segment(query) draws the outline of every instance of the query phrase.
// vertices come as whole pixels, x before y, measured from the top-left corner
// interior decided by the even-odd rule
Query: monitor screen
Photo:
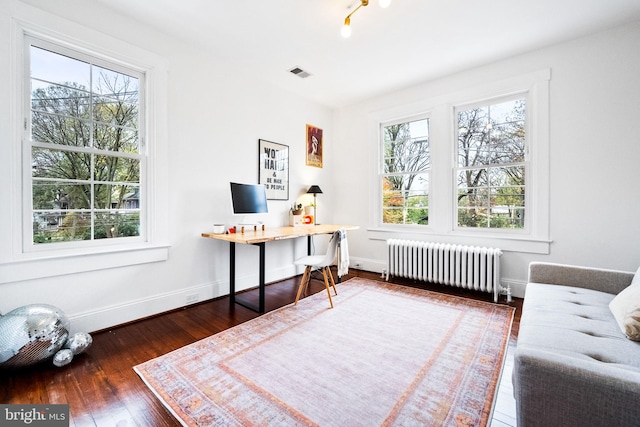
[[[266,191],[266,186],[259,184],[243,184],[230,182],[233,211],[234,214],[251,214],[268,213]]]

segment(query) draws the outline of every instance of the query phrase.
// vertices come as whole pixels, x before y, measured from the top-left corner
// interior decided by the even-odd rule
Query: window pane
[[[519,120],[524,120],[524,99],[518,99],[499,103],[489,106],[491,122],[493,126]]]
[[[383,127],[384,173],[421,171],[428,169],[430,165],[429,143],[428,126],[428,118],[414,121],[393,125]]]
[[[134,129],[125,128],[100,124],[96,124],[94,128],[94,144],[95,148],[102,150],[116,151],[125,153],[134,154],[138,153],[138,131]]]
[[[458,126],[463,132],[461,133],[477,133],[487,128],[489,121],[489,107],[480,107],[461,111],[458,114]]]
[[[472,188],[487,186],[488,184],[488,176],[487,169],[467,169],[458,172],[458,188],[461,189],[474,189]]]
[[[458,227],[464,227],[485,228],[489,226],[488,215],[488,211],[486,208],[470,207],[458,207]]]
[[[139,213],[102,212],[97,214],[96,219],[94,237],[96,239],[123,237],[139,236],[140,222]]]
[[[461,167],[480,165],[489,163],[489,131],[469,131],[463,127],[458,136],[458,165]]]
[[[39,111],[67,115],[73,117],[87,119],[89,118],[90,94],[87,92],[63,86],[50,84],[45,85],[36,80],[32,80],[32,86],[31,99],[32,109]]]
[[[33,187],[33,210],[40,210],[50,209],[61,210],[86,209],[90,208],[91,192],[90,184],[84,184],[68,182],[35,181]]]
[[[90,87],[90,65],[86,62],[75,59],[37,47],[31,46],[30,52],[31,70],[31,77],[53,83],[62,84],[75,87],[89,89]]]
[[[491,144],[491,157],[490,162],[494,164],[501,163],[505,163],[524,162],[525,141],[524,136],[524,122],[516,122],[508,124],[494,126],[490,132]]]
[[[90,172],[91,168],[91,155],[87,153],[39,148],[32,148],[32,176],[40,178],[50,178],[74,180],[90,180],[91,176]]]
[[[522,188],[515,188],[512,187],[508,188],[499,188],[493,190],[492,204],[494,209],[503,208],[512,209],[516,207],[524,207],[525,200],[524,197],[524,192]]]
[[[412,174],[410,175],[404,175],[388,176],[383,178],[383,192],[382,196],[383,200],[382,204],[383,208],[383,223],[394,224],[428,224],[429,192],[429,174]]]
[[[109,124],[124,126],[133,128],[137,128],[138,114],[138,108],[136,104],[105,97],[94,97],[94,108],[93,112],[95,121],[98,121]]]
[[[133,159],[121,157],[97,155],[96,158],[94,168],[94,178],[96,181],[121,182],[139,182],[140,172],[140,163],[138,159]]]
[[[492,209],[490,223],[490,228],[499,228],[520,229],[524,228],[524,208],[510,207],[509,209],[501,208]]]
[[[137,186],[125,185],[118,185],[96,184],[95,189],[94,207],[97,209],[139,209],[139,191]]]
[[[525,98],[521,98],[487,105],[457,112],[458,124],[458,163],[457,182],[458,226],[463,227],[524,228],[525,198]],[[494,167],[502,164],[506,166]]]
[[[464,167],[504,163],[523,162],[525,146],[525,98],[496,104],[484,107],[458,111],[458,167]]]
[[[406,209],[390,207],[383,207],[383,223],[388,224],[405,224],[428,225],[428,219],[429,213],[428,208],[408,208]]]
[[[110,70],[93,64],[92,69],[93,85],[92,89],[96,93],[104,95],[114,96],[121,100],[129,100],[133,102],[137,102],[139,87],[139,82],[137,78],[116,71]]]
[[[490,206],[490,191],[488,188],[474,187],[467,189],[458,191],[458,206],[471,207],[479,207],[485,208]]]
[[[39,142],[63,145],[76,146],[90,146],[90,127],[87,122],[68,116],[54,115],[32,111],[32,140]]]
[[[494,187],[501,186],[524,186],[524,166],[512,166],[510,167],[491,168],[489,173],[490,179],[490,185]]]
[[[34,212],[33,219],[34,217],[33,225],[34,235],[33,242],[37,244],[42,243],[50,243],[89,240],[91,239],[91,214],[71,211],[54,212],[42,213]]]

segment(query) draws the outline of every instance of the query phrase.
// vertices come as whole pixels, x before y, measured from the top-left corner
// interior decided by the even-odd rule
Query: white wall
[[[323,128],[326,143],[332,143],[332,111],[235,71],[214,57],[107,11],[96,10],[96,6],[70,0],[66,8],[46,2],[30,1],[51,9],[66,10],[65,15],[78,22],[89,21],[96,39],[116,38],[152,52],[162,57],[168,67],[168,117],[166,125],[169,144],[167,186],[159,189],[168,198],[169,256],[168,261],[0,284],[0,312],[5,313],[19,306],[32,303],[49,303],[61,308],[71,319],[73,330],[94,331],[185,305],[186,295],[198,293],[200,300],[228,294],[229,255],[227,243],[200,238],[200,233],[211,230],[215,222],[233,223],[229,197],[229,181],[258,183],[258,138],[289,145],[290,151],[290,201],[269,201],[270,214],[264,219],[268,225],[284,225],[288,220],[288,208],[312,183],[329,188],[332,171],[330,153],[325,153],[325,168],[305,167],[305,135],[307,123]],[[55,21],[58,28],[74,38],[78,25],[71,22],[66,23],[21,2],[10,1],[0,15],[0,82],[9,82],[13,38],[12,23],[13,18],[45,26]],[[6,83],[0,83],[0,156],[3,184],[0,188],[0,200],[13,200],[10,196],[16,188],[9,171],[18,166],[10,163],[13,144],[10,117],[20,118],[22,113],[15,108],[12,88]],[[306,241],[273,242],[267,249],[267,282],[297,274],[292,264],[293,259],[306,253]],[[258,282],[258,249],[253,247],[238,247],[237,288],[242,289]],[[0,264],[11,269],[11,213],[17,206],[4,204],[0,218]],[[322,213],[325,222],[329,221],[329,211]],[[323,244],[323,236],[317,241],[320,248]],[[45,268],[35,262],[33,268]]]
[[[227,185],[230,180],[257,182],[257,139],[262,138],[290,146],[290,201],[270,203],[269,225],[284,224],[289,205],[311,184],[319,184],[326,193],[318,197],[320,221],[356,224],[362,228],[350,233],[351,260],[375,271],[385,264],[384,242],[370,239],[367,229],[372,198],[370,165],[364,160],[378,142],[371,139],[368,118],[371,112],[546,68],[552,69],[551,92],[551,254],[543,256],[509,252],[503,256],[503,278],[518,284],[525,282],[528,262],[542,259],[634,271],[640,261],[640,223],[637,219],[640,203],[636,190],[640,127],[640,24],[631,25],[433,81],[334,112],[230,69],[216,58],[118,16],[76,0],[45,1],[28,0],[44,8],[63,10],[73,21],[90,21],[92,29],[162,55],[168,65],[168,113],[169,167],[166,192],[169,200],[169,257],[167,261],[113,269],[0,284],[0,312],[26,304],[42,301],[60,307],[71,317],[74,330],[94,331],[184,305],[187,294],[198,293],[203,300],[228,293],[228,248],[224,243],[202,239],[199,234],[217,221],[231,222]],[[0,13],[0,111],[0,200],[11,200],[10,163],[12,116],[17,118],[8,77],[11,54],[11,16],[17,14],[23,19],[35,14],[43,24],[48,17],[19,2],[10,0]],[[267,251],[267,282],[296,274],[290,262],[305,251],[304,242],[281,242],[270,244]],[[305,125],[309,123],[325,130],[325,166],[321,169],[304,166]],[[239,247],[239,288],[257,283],[257,248]],[[4,204],[0,214],[0,264],[7,264],[10,245],[7,234],[14,206]]]
[[[548,256],[506,251],[502,258],[502,280],[516,286],[518,294],[522,293],[529,262],[536,260],[584,265],[633,271],[640,265],[640,223],[638,216],[640,205],[638,166],[640,150],[640,22],[533,52],[406,89],[343,109],[336,114],[336,162],[339,170],[351,170],[348,180],[349,192],[341,192],[334,202],[347,208],[336,212],[337,222],[360,223],[362,230],[351,233],[350,246],[353,260],[373,270],[383,268],[385,261],[385,243],[381,240],[372,240],[373,233],[366,230],[375,195],[368,189],[372,175],[369,165],[351,161],[357,156],[366,154],[374,162],[377,141],[368,126],[368,117],[378,111],[419,102],[424,99],[436,97],[545,69],[551,69],[550,99],[550,236],[552,241]],[[417,239],[428,240],[429,235],[418,235]]]

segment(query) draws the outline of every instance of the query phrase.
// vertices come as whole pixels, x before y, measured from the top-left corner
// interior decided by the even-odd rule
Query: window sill
[[[367,229],[368,238],[372,240],[386,240],[391,238],[412,240],[429,241],[433,241],[452,244],[460,244],[474,246],[482,246],[499,248],[503,251],[542,254],[549,254],[551,241],[528,236],[517,236],[481,235],[473,233],[440,233],[424,231],[419,231],[415,229],[402,230],[378,227],[371,227]]]
[[[44,257],[24,259],[0,263],[0,284],[58,276],[141,264],[164,261],[168,259],[169,245],[145,245],[145,246],[105,250],[97,252],[63,255],[65,256],[55,255]]]

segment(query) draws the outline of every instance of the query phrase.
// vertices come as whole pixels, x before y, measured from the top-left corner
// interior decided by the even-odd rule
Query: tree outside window
[[[424,118],[416,120],[382,126],[383,171],[381,175],[382,201],[382,223],[387,224],[410,224],[427,225],[429,220],[429,193],[430,171],[429,134],[429,119]]]
[[[525,225],[525,146],[526,100],[525,96],[514,99],[489,103],[473,108],[458,109],[457,114],[457,227],[505,229],[523,229]]]
[[[29,48],[30,59],[31,105],[30,135],[32,215],[33,244],[117,238],[140,235],[141,173],[143,158],[140,148],[140,78],[99,65],[84,56],[79,59],[31,44]]]

